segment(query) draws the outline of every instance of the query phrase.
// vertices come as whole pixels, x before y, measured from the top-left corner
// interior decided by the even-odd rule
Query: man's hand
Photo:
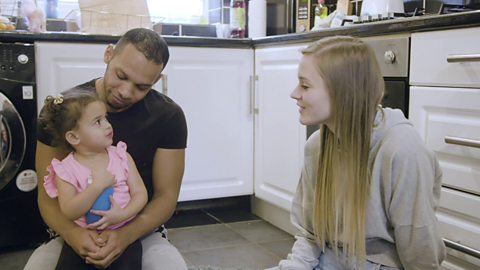
[[[98,235],[97,231],[93,230],[89,230],[85,228],[79,227],[74,228],[70,230],[69,229],[68,234],[64,235],[65,241],[73,248],[75,252],[85,260],[89,253],[99,252],[101,249],[101,245],[97,245],[96,242]]]
[[[125,236],[124,238],[121,233],[118,232],[121,231],[117,229],[115,230],[105,230],[99,235],[95,238],[95,242],[97,246],[102,246],[98,252],[89,252],[86,259],[86,263],[90,264],[99,269],[104,269],[110,266],[124,251],[128,246]]]

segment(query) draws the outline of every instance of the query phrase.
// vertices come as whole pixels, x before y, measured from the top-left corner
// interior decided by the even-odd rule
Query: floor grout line
[[[206,248],[204,249],[192,250],[180,252],[183,254],[186,253],[202,251],[211,250],[227,248],[234,247],[246,246],[247,245],[256,244],[252,242],[249,243],[233,245],[222,246],[211,248]]]
[[[257,246],[264,250],[268,253],[272,255],[279,260],[281,260],[281,258],[280,258],[260,245],[258,243],[254,242],[233,228],[229,226],[227,225],[229,224],[225,224],[226,226],[230,228],[235,232],[244,237],[252,243]],[[265,243],[264,241],[263,243]]]
[[[275,254],[265,248],[257,243],[253,243],[256,245],[267,252],[268,253],[272,255],[280,261],[281,260],[283,259],[281,258]]]
[[[220,222],[223,224],[225,223],[213,215],[205,211],[205,209],[202,209],[202,211],[211,217]]]

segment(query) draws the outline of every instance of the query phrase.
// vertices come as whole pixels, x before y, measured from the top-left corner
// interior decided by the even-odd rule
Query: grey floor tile
[[[170,229],[168,232],[168,236],[172,244],[181,252],[206,249],[216,248],[250,243],[248,240],[223,224],[211,225],[186,228]]]
[[[1,252],[0,255],[0,263],[1,267],[0,268],[3,270],[22,270],[26,264],[31,254],[33,253],[34,249],[27,249],[23,250],[11,251],[5,252]]]
[[[241,208],[237,209],[232,209],[225,207],[226,208],[205,209],[204,211],[210,214],[224,223],[238,222],[255,220],[259,220],[261,219],[257,216],[251,213],[250,209]]]
[[[289,254],[295,241],[294,237],[290,239],[282,240],[269,242],[259,243],[260,247],[261,246],[281,259],[286,259],[288,254]]]
[[[236,231],[251,241],[256,243],[272,241],[277,240],[281,240],[293,238],[292,235],[272,225],[267,222],[262,220],[253,221],[233,223],[229,223],[228,226],[232,227]]]
[[[279,261],[276,257],[254,244],[243,245],[230,247],[195,251],[182,253],[195,265],[209,265],[221,268],[234,268],[243,267],[253,269],[264,269],[276,266]]]
[[[165,223],[165,227],[168,229],[187,227],[199,226],[217,224],[222,223],[208,215],[205,211],[199,210],[187,210],[183,211],[178,211]]]

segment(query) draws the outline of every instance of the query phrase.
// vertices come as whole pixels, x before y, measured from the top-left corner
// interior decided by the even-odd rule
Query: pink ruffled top
[[[69,183],[75,187],[77,191],[77,194],[85,190],[87,186],[88,176],[92,174],[91,170],[76,161],[73,155],[72,151],[66,158],[61,161],[53,159],[50,166],[46,170],[50,172],[44,179],[44,186],[47,194],[52,198],[58,197],[58,191],[56,183],[56,174],[63,180]],[[125,143],[120,141],[116,146],[110,146],[106,148],[109,156],[109,163],[107,169],[109,171],[116,176],[117,182],[114,186],[113,197],[116,203],[123,209],[131,199],[127,182],[129,172],[128,167],[128,163],[126,151],[127,147]],[[82,227],[86,227],[85,217],[83,216],[75,221],[76,224]],[[114,229],[121,226],[133,218],[133,217],[125,221],[111,226],[106,229]]]

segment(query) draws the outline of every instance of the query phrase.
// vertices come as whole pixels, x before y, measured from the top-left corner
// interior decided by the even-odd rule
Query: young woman
[[[436,211],[439,204],[442,173],[434,153],[426,148],[422,140],[401,111],[380,107],[384,89],[384,82],[373,52],[369,46],[356,38],[339,36],[320,40],[302,51],[303,56],[298,69],[299,84],[290,95],[300,108],[300,122],[305,125],[320,124],[320,129],[311,136],[305,145],[305,163],[293,202],[291,214],[293,223],[299,230],[291,254],[279,264],[279,269],[321,269],[325,270],[352,269],[438,269],[445,257],[445,248],[437,226]]]
[[[47,130],[53,135],[52,145],[65,148],[71,150],[70,154],[61,161],[53,159],[47,170],[51,173],[45,177],[44,186],[48,195],[53,198],[58,196],[60,210],[68,219],[73,220],[80,226],[99,231],[118,228],[130,220],[143,209],[147,201],[147,191],[131,157],[126,151],[126,144],[120,141],[116,147],[112,146],[113,130],[106,118],[106,110],[104,102],[99,99],[95,92],[76,90],[72,90],[54,97],[50,96],[46,98],[44,108],[44,118]],[[142,269],[142,246],[139,240],[130,245],[126,250],[108,269]],[[65,241],[56,269],[96,269],[92,266],[88,265]],[[103,191],[113,185],[113,195],[108,196],[112,207],[107,211],[89,210]],[[88,212],[102,216],[99,220],[90,224],[86,223],[85,216]]]

